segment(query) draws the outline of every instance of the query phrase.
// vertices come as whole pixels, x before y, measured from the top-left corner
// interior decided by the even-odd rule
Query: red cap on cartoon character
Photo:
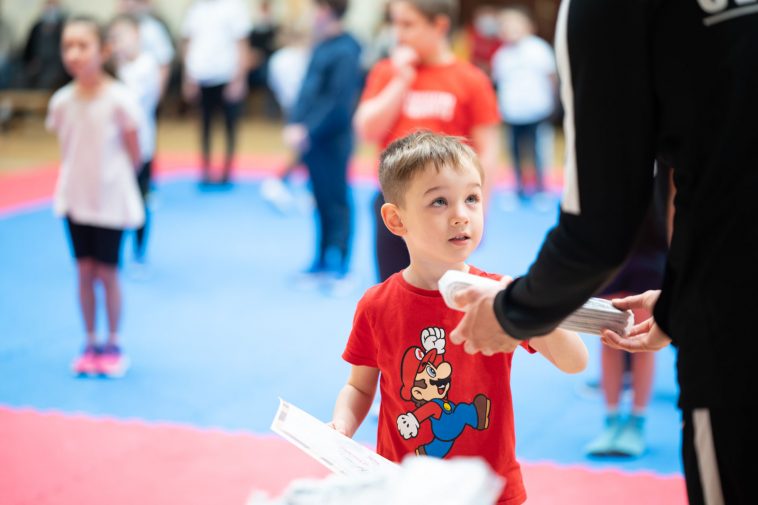
[[[438,354],[435,348],[430,349],[425,355],[423,349],[418,347],[411,347],[406,350],[401,363],[402,385],[400,392],[402,398],[407,401],[412,401],[411,391],[414,386],[416,375],[424,370],[425,364],[430,363],[437,368],[444,360],[444,355]]]

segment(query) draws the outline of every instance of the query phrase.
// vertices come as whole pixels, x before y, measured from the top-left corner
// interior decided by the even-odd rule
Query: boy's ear
[[[390,203],[384,203],[381,208],[381,216],[385,225],[390,232],[398,236],[404,236],[407,230],[404,225],[397,205]]]

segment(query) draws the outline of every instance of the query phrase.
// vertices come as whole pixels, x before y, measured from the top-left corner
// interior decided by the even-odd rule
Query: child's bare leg
[[[635,414],[642,415],[648,405],[651,394],[654,374],[655,353],[637,353],[632,356],[632,374],[633,396],[633,411]]]
[[[623,351],[617,350],[606,346],[602,346],[601,359],[602,374],[601,383],[606,402],[606,407],[609,412],[615,412],[618,408],[622,389],[624,368]]]
[[[86,334],[86,342],[88,346],[94,346],[96,343],[95,324],[96,310],[95,285],[96,279],[96,264],[94,260],[87,258],[77,260],[79,298],[81,311],[85,326]]]
[[[108,342],[109,345],[118,345],[118,335],[121,313],[121,308],[122,300],[117,267],[100,263],[97,264],[98,275],[104,287],[109,331]]]

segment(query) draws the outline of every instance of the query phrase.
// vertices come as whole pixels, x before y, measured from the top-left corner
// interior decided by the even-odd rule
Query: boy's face
[[[433,166],[429,166],[412,179],[406,192],[403,205],[397,208],[404,227],[404,237],[413,261],[452,265],[464,262],[480,243],[483,226],[482,179],[477,168],[467,163],[456,168],[445,166],[438,172]]]
[[[508,43],[515,43],[531,34],[532,30],[531,21],[522,12],[511,10],[505,10],[500,17],[500,33],[503,40]]]
[[[440,41],[445,39],[449,25],[446,18],[438,17],[436,21],[431,21],[426,17],[410,3],[400,0],[394,0],[389,5],[390,16],[397,43],[402,46],[406,46],[415,50],[422,59],[433,55],[438,49]]]
[[[108,36],[114,56],[120,60],[131,60],[139,56],[140,48],[140,33],[137,27],[127,22],[122,21],[114,24],[109,31]]]

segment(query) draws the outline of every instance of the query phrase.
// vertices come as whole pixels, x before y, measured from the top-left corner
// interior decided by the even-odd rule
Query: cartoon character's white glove
[[[414,414],[409,412],[409,413],[400,415],[397,419],[397,423],[398,429],[400,433],[406,440],[413,437],[416,437],[418,434],[419,423],[417,419]]]
[[[421,342],[426,352],[436,348],[437,354],[444,354],[445,350],[445,330],[437,327],[431,327],[423,330],[421,334]]]

